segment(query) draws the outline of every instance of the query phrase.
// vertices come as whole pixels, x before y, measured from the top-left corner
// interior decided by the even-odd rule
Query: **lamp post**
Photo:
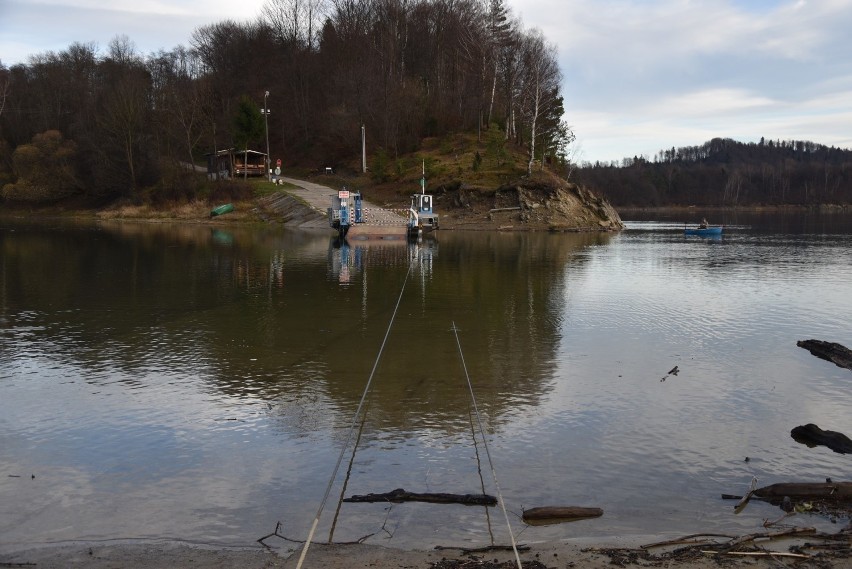
[[[269,148],[268,125],[268,114],[271,112],[268,108],[267,100],[269,95],[269,91],[267,90],[264,95],[264,109],[261,110],[264,116],[265,124],[266,148],[267,149],[265,162],[268,181],[271,181],[270,160]]]

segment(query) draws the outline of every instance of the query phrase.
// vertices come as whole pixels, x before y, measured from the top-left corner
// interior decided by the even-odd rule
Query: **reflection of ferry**
[[[404,212],[380,208],[366,209],[360,192],[347,191],[345,188],[332,197],[332,202],[327,211],[330,227],[336,231],[340,238],[364,240],[403,240],[407,238],[417,238],[438,229],[438,216],[433,209],[433,196],[423,193],[413,194],[409,209]],[[407,217],[403,217],[400,213],[404,213]]]
[[[437,251],[437,240],[409,241],[404,239],[358,240],[352,241],[335,237],[330,239],[328,254],[330,275],[341,283],[349,283],[353,276],[365,272],[369,266],[387,267],[410,264],[418,268],[423,276],[431,275],[433,258]]]

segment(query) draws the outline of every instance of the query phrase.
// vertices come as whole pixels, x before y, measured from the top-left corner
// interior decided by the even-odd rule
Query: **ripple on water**
[[[638,227],[593,246],[572,247],[568,236],[513,237],[480,247],[476,237],[448,236],[404,303],[370,400],[346,493],[385,492],[401,486],[413,491],[495,492],[479,432],[472,432],[467,391],[455,385],[461,374],[446,323],[458,321],[495,468],[511,514],[533,506],[571,504],[603,507],[606,516],[584,523],[524,529],[526,540],[702,531],[752,531],[778,511],[757,503],[735,518],[720,494],[743,492],[754,474],[764,484],[795,479],[844,478],[848,457],[794,442],[789,434],[792,427],[809,422],[850,434],[848,374],[796,347],[796,340],[813,337],[849,344],[852,270],[848,240],[734,232],[717,242],[684,238],[677,226]],[[174,536],[245,543],[272,531],[277,520],[287,520],[287,534],[298,539],[306,535],[343,445],[398,288],[401,265],[361,267],[347,289],[328,279],[329,243],[322,242],[290,269],[287,255],[300,256],[297,244],[283,256],[274,281],[265,281],[269,244],[242,250],[171,247],[187,256],[170,260],[182,268],[160,284],[162,246],[153,253],[153,270],[136,283],[151,295],[99,293],[89,306],[55,309],[51,294],[41,310],[16,310],[14,296],[0,336],[0,462],[38,475],[29,486],[0,486],[0,501],[13,512],[6,539],[48,534],[53,539]],[[343,505],[338,539],[356,539],[384,526],[394,534],[391,545],[483,544],[502,531],[496,510],[426,505]],[[347,452],[331,497],[339,496],[350,456]],[[532,251],[533,264],[518,256],[518,251]],[[330,518],[320,524],[327,536]]]

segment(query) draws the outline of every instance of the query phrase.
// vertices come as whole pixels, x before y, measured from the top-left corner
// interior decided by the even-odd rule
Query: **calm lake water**
[[[322,515],[316,540],[348,541],[371,534],[366,543],[408,548],[510,542],[499,508],[417,504],[339,504],[339,497],[404,488],[411,492],[497,493],[481,438],[474,430],[465,369],[470,377],[502,494],[519,541],[615,539],[638,543],[699,532],[748,533],[782,513],[777,507],[753,502],[740,516],[719,495],[744,493],[754,475],[761,483],[849,479],[851,457],[795,443],[789,430],[806,422],[852,435],[852,374],[797,347],[795,341],[812,338],[852,345],[852,215],[728,215],[723,239],[683,237],[681,219],[630,220],[621,234],[587,235],[441,232],[433,243],[339,246],[325,233],[157,224],[88,224],[0,219],[0,546],[125,538],[174,539],[222,545],[251,545],[282,521],[282,534],[305,539],[353,423],[358,443],[353,458],[350,444]],[[528,527],[519,520],[522,509],[548,505],[598,506],[604,517],[568,524]],[[363,421],[353,419],[368,378],[373,376]],[[836,530],[827,518],[798,516],[798,523]]]

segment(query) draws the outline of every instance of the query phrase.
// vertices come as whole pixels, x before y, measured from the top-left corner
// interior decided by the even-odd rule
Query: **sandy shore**
[[[260,546],[243,548],[214,548],[177,542],[99,542],[63,544],[17,549],[6,546],[0,547],[0,567],[35,567],[39,569],[90,568],[94,569],[135,568],[149,569],[188,568],[212,569],[227,568],[255,569],[268,568],[296,568],[301,549],[267,549]],[[852,556],[840,554],[813,554],[808,557],[754,556],[738,556],[702,553],[701,547],[692,548],[689,552],[658,551],[653,554],[638,548],[591,547],[560,543],[536,544],[520,554],[524,569],[572,568],[610,569],[614,566],[716,568],[720,566],[770,568],[787,567],[828,569],[835,568],[852,568]],[[494,551],[467,553],[457,550],[407,551],[371,545],[332,545],[312,544],[302,567],[332,569],[404,568],[411,569],[506,569],[518,566],[512,551]]]

